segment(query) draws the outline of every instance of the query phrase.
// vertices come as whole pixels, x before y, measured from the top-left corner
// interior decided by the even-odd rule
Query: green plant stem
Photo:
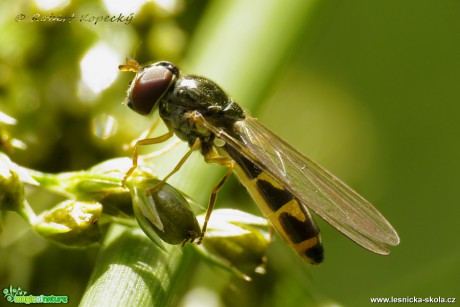
[[[292,57],[299,45],[303,43],[306,29],[317,11],[320,1],[316,0],[269,1],[252,1],[239,0],[235,1],[213,1],[204,17],[190,46],[184,66],[195,74],[201,74],[220,84],[239,104],[254,112],[266,96],[270,88],[286,64],[292,62]]]
[[[100,253],[86,292],[79,306],[168,306],[174,298],[171,286],[174,272],[178,269],[182,252],[179,247],[168,246],[163,250],[148,239],[139,228],[130,228],[119,225],[112,225]]]

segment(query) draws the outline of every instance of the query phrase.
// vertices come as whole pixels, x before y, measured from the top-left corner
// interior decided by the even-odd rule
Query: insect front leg
[[[235,166],[235,162],[231,159],[226,157],[219,156],[216,152],[210,152],[204,156],[206,162],[211,163],[218,164],[222,166],[228,167],[226,174],[224,175],[212,190],[206,214],[202,228],[201,235],[197,240],[196,244],[201,244],[207,228],[207,225],[216,202],[217,198],[217,194],[232,173]]]
[[[135,144],[136,146],[137,141],[149,138],[149,137],[158,126],[161,121],[161,118],[158,116],[153,123],[149,129],[145,131],[137,138],[130,143],[130,148],[134,148]]]
[[[132,166],[126,173],[122,181],[122,186],[125,187],[126,182],[129,177],[134,171],[137,167],[138,159],[138,148],[139,146],[150,145],[161,143],[171,138],[174,134],[173,130],[168,127],[168,132],[165,134],[158,137],[139,140],[135,143],[133,151],[133,155]]]

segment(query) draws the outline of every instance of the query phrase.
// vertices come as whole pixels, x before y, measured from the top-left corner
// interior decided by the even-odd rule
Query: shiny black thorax
[[[245,118],[245,113],[217,84],[205,78],[192,75],[181,75],[170,87],[161,100],[159,104],[159,114],[167,126],[171,128],[180,139],[187,142],[191,145],[199,138],[202,144],[202,151],[204,155],[212,148],[215,135],[194,120],[191,115],[196,111],[209,123],[215,127],[219,127],[231,133],[235,122]]]

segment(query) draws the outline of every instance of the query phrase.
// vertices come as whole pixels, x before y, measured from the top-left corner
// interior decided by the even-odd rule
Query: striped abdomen
[[[246,187],[264,213],[288,244],[292,246],[297,252],[302,257],[313,264],[318,264],[322,262],[323,258],[323,249],[319,234],[319,229],[315,224],[306,206],[299,201],[293,194],[286,189],[273,178],[240,154],[232,149],[226,146],[225,151],[237,164],[235,171],[242,182]]]

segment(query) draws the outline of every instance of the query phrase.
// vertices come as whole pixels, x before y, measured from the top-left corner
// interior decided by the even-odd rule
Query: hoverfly
[[[172,63],[164,61],[141,67],[134,59],[127,58],[127,64],[118,66],[120,70],[136,72],[136,76],[130,84],[127,94],[127,106],[141,115],[149,115],[157,109],[168,130],[166,134],[153,138],[139,140],[134,147],[133,166],[126,174],[125,181],[137,166],[138,146],[160,143],[175,135],[189,144],[190,149],[174,169],[161,181],[164,182],[177,171],[194,150],[200,150],[206,162],[213,163],[228,167],[228,171],[212,191],[208,209],[198,244],[204,236],[209,218],[215,203],[218,191],[234,170],[266,216],[288,244],[292,246],[300,256],[313,264],[321,263],[323,259],[323,250],[318,229],[311,216],[309,208],[334,227],[359,245],[378,254],[389,254],[388,245],[395,246],[399,244],[399,237],[394,229],[378,210],[339,179],[292,147],[265,127],[260,122],[246,114],[218,85],[208,79],[198,76],[181,74],[179,68]],[[146,193],[154,191],[158,187],[154,187]]]

